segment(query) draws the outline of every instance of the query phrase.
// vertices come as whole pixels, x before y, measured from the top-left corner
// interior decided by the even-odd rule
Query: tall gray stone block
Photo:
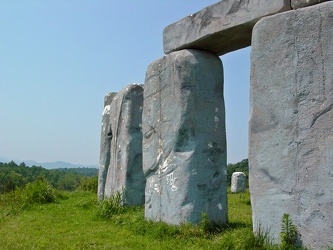
[[[164,52],[167,54],[173,51],[184,49],[200,49],[210,51],[220,55],[249,46],[251,42],[252,29],[255,23],[262,17],[291,9],[290,0],[223,0],[205,8],[198,12],[188,16],[166,27],[163,33],[163,44]]]
[[[320,3],[328,1],[332,1],[330,0],[291,0],[291,5],[293,9],[296,9],[309,6]]]
[[[281,221],[284,213],[289,213],[300,234],[300,240],[305,244],[315,249],[325,248],[333,245],[333,130],[332,123],[333,117],[333,2],[328,2],[310,7],[284,13],[262,19],[254,28],[253,33],[251,59],[250,123],[249,146],[250,187],[254,229],[258,230],[259,226],[268,229],[276,241],[281,228]]]
[[[231,183],[231,192],[234,193],[245,192],[246,190],[246,175],[242,172],[235,172],[232,174]]]
[[[183,222],[197,223],[201,221],[203,213],[207,213],[208,217],[213,223],[222,224],[227,223],[226,170],[226,155],[225,116],[223,94],[223,73],[222,64],[218,56],[208,52],[193,50],[184,50],[172,53],[150,64],[147,70],[145,84],[143,120],[143,167],[146,178],[145,205],[145,218],[155,221],[162,221],[172,224],[179,224]]]
[[[123,199],[126,205],[140,205],[144,204],[144,199],[145,179],[142,168],[142,136],[141,127],[142,121],[143,85],[133,84],[126,87],[114,97],[110,107],[110,121],[112,137],[110,152],[110,165],[108,169],[105,186],[105,196],[108,197],[118,191],[123,193]]]
[[[110,163],[110,155],[111,141],[111,137],[110,130],[111,132],[110,121],[110,106],[113,99],[116,95],[117,93],[112,92],[112,93],[107,94],[104,99],[104,109],[102,115],[101,135],[100,150],[99,170],[98,179],[98,193],[97,191],[98,200],[103,200],[104,198],[105,183],[109,165]]]

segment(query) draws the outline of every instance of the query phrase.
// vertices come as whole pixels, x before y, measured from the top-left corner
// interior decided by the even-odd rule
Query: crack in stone
[[[323,115],[327,113],[331,110],[332,110],[333,106],[333,103],[331,104],[323,110],[320,110],[322,111],[316,113],[314,116],[314,118],[313,118],[311,123],[310,128],[312,128],[314,124],[315,124],[318,119],[319,118]]]

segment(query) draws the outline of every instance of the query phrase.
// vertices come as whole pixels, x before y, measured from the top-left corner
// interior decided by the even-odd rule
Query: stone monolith
[[[231,192],[234,193],[245,192],[246,190],[246,175],[242,172],[235,172],[232,174],[231,183]]]
[[[98,200],[103,200],[104,198],[105,183],[109,165],[110,163],[110,159],[111,137],[110,130],[111,132],[110,121],[110,106],[113,99],[116,95],[117,93],[112,92],[112,93],[107,94],[104,99],[104,109],[102,115],[101,135],[100,150],[99,170],[98,179],[98,193],[97,191]]]
[[[110,107],[110,120],[111,130],[107,133],[112,137],[110,151],[110,165],[108,169],[105,186],[105,196],[109,197],[116,192],[121,192],[122,194],[123,200],[126,205],[140,205],[144,204],[144,199],[145,179],[142,168],[142,137],[141,126],[142,122],[143,86],[138,84],[133,84],[126,87],[114,97]]]
[[[143,168],[147,180],[145,194],[145,218],[155,221],[162,221],[172,224],[180,224],[184,222],[197,223],[201,221],[204,212],[212,222],[220,225],[227,222],[226,171],[226,150],[225,115],[223,93],[223,74],[222,63],[218,56],[208,52],[195,50],[184,50],[177,52],[171,53],[150,64],[147,70],[145,83],[143,121]]]
[[[237,0],[223,0],[205,8],[194,14],[188,16],[166,27],[163,32],[163,46],[165,54],[182,49],[198,49],[207,50],[220,55],[249,46],[251,43],[252,28],[257,21],[264,16],[271,15],[291,9],[290,0]]]
[[[250,118],[249,141],[250,189],[254,229],[259,231],[259,227],[269,230],[274,239],[278,241],[283,213],[290,214],[293,222],[299,232],[300,242],[315,249],[325,249],[333,244],[333,130],[333,69],[333,1],[311,6],[265,18],[257,23],[253,31],[251,58]]]

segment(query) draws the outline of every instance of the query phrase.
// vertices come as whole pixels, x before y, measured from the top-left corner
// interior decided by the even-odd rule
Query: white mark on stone
[[[104,108],[102,115],[104,115],[110,112],[110,105],[106,105]]]
[[[152,177],[149,181],[148,179],[149,184],[149,188],[152,188],[154,181],[154,177]]]
[[[155,183],[155,179],[153,176],[149,182],[149,190],[153,190],[158,193],[160,193],[160,185],[157,183]]]
[[[154,186],[154,190],[158,193],[160,193],[160,185],[157,183],[155,183]]]
[[[221,210],[223,209],[221,208],[223,208],[221,203],[217,204],[218,209]]]
[[[173,173],[171,173],[166,176],[167,184],[169,184],[171,186],[171,190],[174,191],[176,191],[178,188],[175,183],[175,182],[177,178],[176,179],[173,175]]]
[[[166,172],[169,167],[173,167],[175,165],[170,163],[172,160],[173,159],[168,158],[164,161],[163,161],[159,168],[159,174]]]

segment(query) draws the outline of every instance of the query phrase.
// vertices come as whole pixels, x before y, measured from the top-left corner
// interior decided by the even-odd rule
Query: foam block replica
[[[141,127],[142,121],[143,85],[133,84],[126,87],[113,98],[110,107],[109,129],[107,131],[107,137],[111,137],[110,152],[110,161],[105,182],[104,196],[108,197],[117,192],[121,192],[125,205],[140,205],[144,204],[144,197],[145,179],[142,168],[142,136]]]
[[[103,200],[104,198],[105,183],[110,162],[111,139],[112,139],[111,129],[110,122],[110,106],[113,99],[116,95],[117,93],[112,92],[112,93],[107,94],[104,99],[104,109],[102,115],[101,135],[100,150],[99,172],[98,177],[98,190],[97,197],[98,195],[98,200]]]
[[[218,56],[208,52],[193,50],[185,50],[171,53],[150,64],[147,70],[145,83],[143,121],[143,170],[147,179],[145,194],[145,218],[155,221],[161,221],[178,225],[184,222],[197,223],[201,221],[203,212],[207,214],[210,221],[219,225],[227,223],[226,169],[226,149],[225,116],[223,93],[223,70],[221,61]]]
[[[231,183],[231,192],[234,193],[245,192],[246,190],[246,175],[242,172],[235,172],[232,174]]]
[[[291,215],[292,223],[297,226],[300,243],[315,249],[325,249],[333,244],[333,136],[333,38],[333,2],[328,2],[264,18],[255,25],[253,32],[251,57],[250,120],[249,147],[250,187],[254,229],[269,229],[274,239],[278,240],[283,213]]]
[[[196,49],[207,50],[220,55],[249,46],[251,43],[252,28],[259,19],[267,15],[271,15],[291,9],[290,0],[223,0],[205,8],[198,12],[188,16],[166,27],[163,32],[163,46],[165,54],[174,51],[184,49]]]
[[[293,9],[296,9],[309,6],[320,3],[328,1],[332,1],[330,0],[291,0],[291,5]]]

